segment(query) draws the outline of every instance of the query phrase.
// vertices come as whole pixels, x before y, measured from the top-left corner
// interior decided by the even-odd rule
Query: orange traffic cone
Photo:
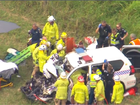
[[[136,88],[132,88],[128,90],[124,95],[124,97],[131,95],[137,95],[134,93],[138,90]]]

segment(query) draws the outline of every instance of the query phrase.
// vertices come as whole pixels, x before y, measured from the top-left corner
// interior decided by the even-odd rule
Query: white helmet
[[[101,80],[101,77],[99,75],[95,75],[94,78],[96,80]]]
[[[48,22],[51,22],[55,20],[56,19],[52,16],[49,16],[48,18]]]
[[[46,50],[47,49],[46,45],[41,45],[39,48],[39,50]]]
[[[51,44],[50,42],[46,42],[46,44],[49,48]]]
[[[60,76],[60,78],[65,79],[66,79],[66,73],[64,72],[62,72]]]
[[[57,45],[57,50],[62,50],[63,48],[62,44],[58,44],[60,45]]]
[[[115,81],[120,81],[120,77],[117,75],[115,75],[114,78]]]

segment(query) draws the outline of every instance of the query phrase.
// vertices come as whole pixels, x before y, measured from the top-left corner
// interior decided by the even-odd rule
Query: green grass
[[[1,1],[0,4],[0,19],[3,20],[16,23],[22,28],[18,29],[17,29],[5,34],[0,34],[0,51],[1,51],[0,55],[0,59],[4,59],[5,55],[7,54],[6,51],[9,47],[15,48],[20,51],[26,47],[27,39],[28,38],[27,34],[27,30],[31,29],[33,23],[37,23],[39,27],[43,28],[43,27],[47,21],[48,14],[49,15],[54,15],[58,24],[60,35],[63,31],[67,32],[69,36],[71,36],[75,37],[76,41],[82,40],[84,36],[92,36],[96,35],[97,38],[98,36],[99,35],[95,34],[95,30],[99,23],[103,20],[107,21],[107,23],[111,25],[112,28],[114,28],[118,22],[122,22],[122,27],[126,29],[127,30],[129,34],[134,33],[138,35],[138,37],[140,37],[139,32],[140,34],[140,2],[138,1],[133,1],[129,2],[123,1],[105,1],[107,2],[99,1],[57,1],[53,2],[49,1],[45,2],[45,1],[9,1]],[[13,87],[3,88],[0,92],[0,105],[23,105],[21,104],[27,105],[31,104],[38,105],[42,105],[42,103],[40,102],[33,102],[29,100],[19,91],[20,87],[24,85],[26,81],[30,80],[30,75],[32,71],[33,67],[31,58],[29,58],[26,62],[25,66],[19,66],[19,72],[22,78],[18,78],[15,76],[12,77],[12,82],[13,80],[14,85]],[[124,105],[132,105],[130,104],[136,105],[140,104],[139,101],[140,96],[131,96],[129,97],[124,99],[123,104]],[[129,41],[129,37],[128,36],[126,40],[125,39],[126,45]],[[51,105],[54,103],[50,103]],[[139,84],[138,87],[140,87]]]

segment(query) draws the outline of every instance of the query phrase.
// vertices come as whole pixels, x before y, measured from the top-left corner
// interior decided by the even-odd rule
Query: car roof
[[[99,48],[97,49],[89,50],[85,51],[86,54],[91,57],[93,62],[91,63],[103,63],[105,58],[106,59],[108,59],[106,60],[111,61],[121,59],[125,60],[126,58],[122,52],[115,47],[114,46],[110,46],[110,47]],[[87,64],[87,63],[82,60],[82,64],[80,64],[78,63],[80,55],[81,54],[77,54],[76,52],[72,52],[68,54],[67,53],[66,57],[71,65],[72,66],[75,68],[75,67],[80,66]]]

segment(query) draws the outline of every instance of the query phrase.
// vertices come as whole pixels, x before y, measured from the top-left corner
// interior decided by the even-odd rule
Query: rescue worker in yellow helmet
[[[53,50],[55,46],[55,42],[59,40],[59,36],[58,27],[56,23],[55,22],[54,23],[55,19],[53,16],[49,16],[48,19],[48,21],[45,25],[43,29],[42,33],[44,37],[42,38],[46,37],[47,39],[51,44],[51,49]]]
[[[62,105],[66,105],[67,98],[67,94],[69,82],[67,78],[66,77],[66,73],[64,72],[62,72],[59,79],[55,82],[54,86],[58,88],[57,89],[55,99],[55,105],[60,105],[60,101],[62,104]]]
[[[58,44],[60,45],[57,45],[56,49],[55,49],[51,52],[50,57],[53,55],[57,53],[59,56],[59,57],[64,58],[65,56],[65,52],[63,48],[62,44]]]
[[[117,104],[121,104],[123,100],[124,88],[121,82],[120,81],[120,77],[117,75],[114,76],[115,85],[113,87],[113,92],[111,100],[111,102]]]
[[[92,105],[94,98],[94,90],[96,86],[96,79],[95,81],[94,77],[96,74],[96,68],[94,67],[92,67],[92,74],[89,75],[90,83],[90,91],[89,100],[88,104],[91,105]]]
[[[49,58],[46,53],[47,48],[46,45],[41,45],[39,48],[39,52],[38,56],[39,62],[39,68],[41,73],[43,73],[43,67],[45,63],[46,63]]]
[[[65,47],[65,42],[67,37],[67,33],[66,32],[62,32],[61,37],[61,38],[57,43],[56,45],[62,44],[63,47]]]
[[[79,69],[75,71],[70,77],[72,79],[74,86],[76,84],[78,80],[77,79],[80,75],[88,73],[86,71],[82,69]]]
[[[95,75],[94,78],[96,81],[96,86],[94,91],[95,97],[95,103],[97,103],[97,105],[104,105],[105,91],[104,85],[103,81],[102,81],[100,76],[99,75]]]
[[[33,71],[31,75],[31,78],[33,78],[33,76],[37,73],[35,72],[39,71],[38,57],[39,53],[39,48],[41,45],[46,45],[48,47],[50,47],[50,42],[48,42],[44,40],[42,40],[39,45],[40,45],[40,46],[36,47],[32,54],[33,62],[34,66],[35,64]],[[47,51],[45,51],[44,52],[47,56]]]
[[[88,105],[89,97],[88,89],[86,85],[84,83],[84,77],[83,76],[79,76],[78,78],[78,82],[76,83],[72,89],[71,96],[71,104],[82,105]]]

